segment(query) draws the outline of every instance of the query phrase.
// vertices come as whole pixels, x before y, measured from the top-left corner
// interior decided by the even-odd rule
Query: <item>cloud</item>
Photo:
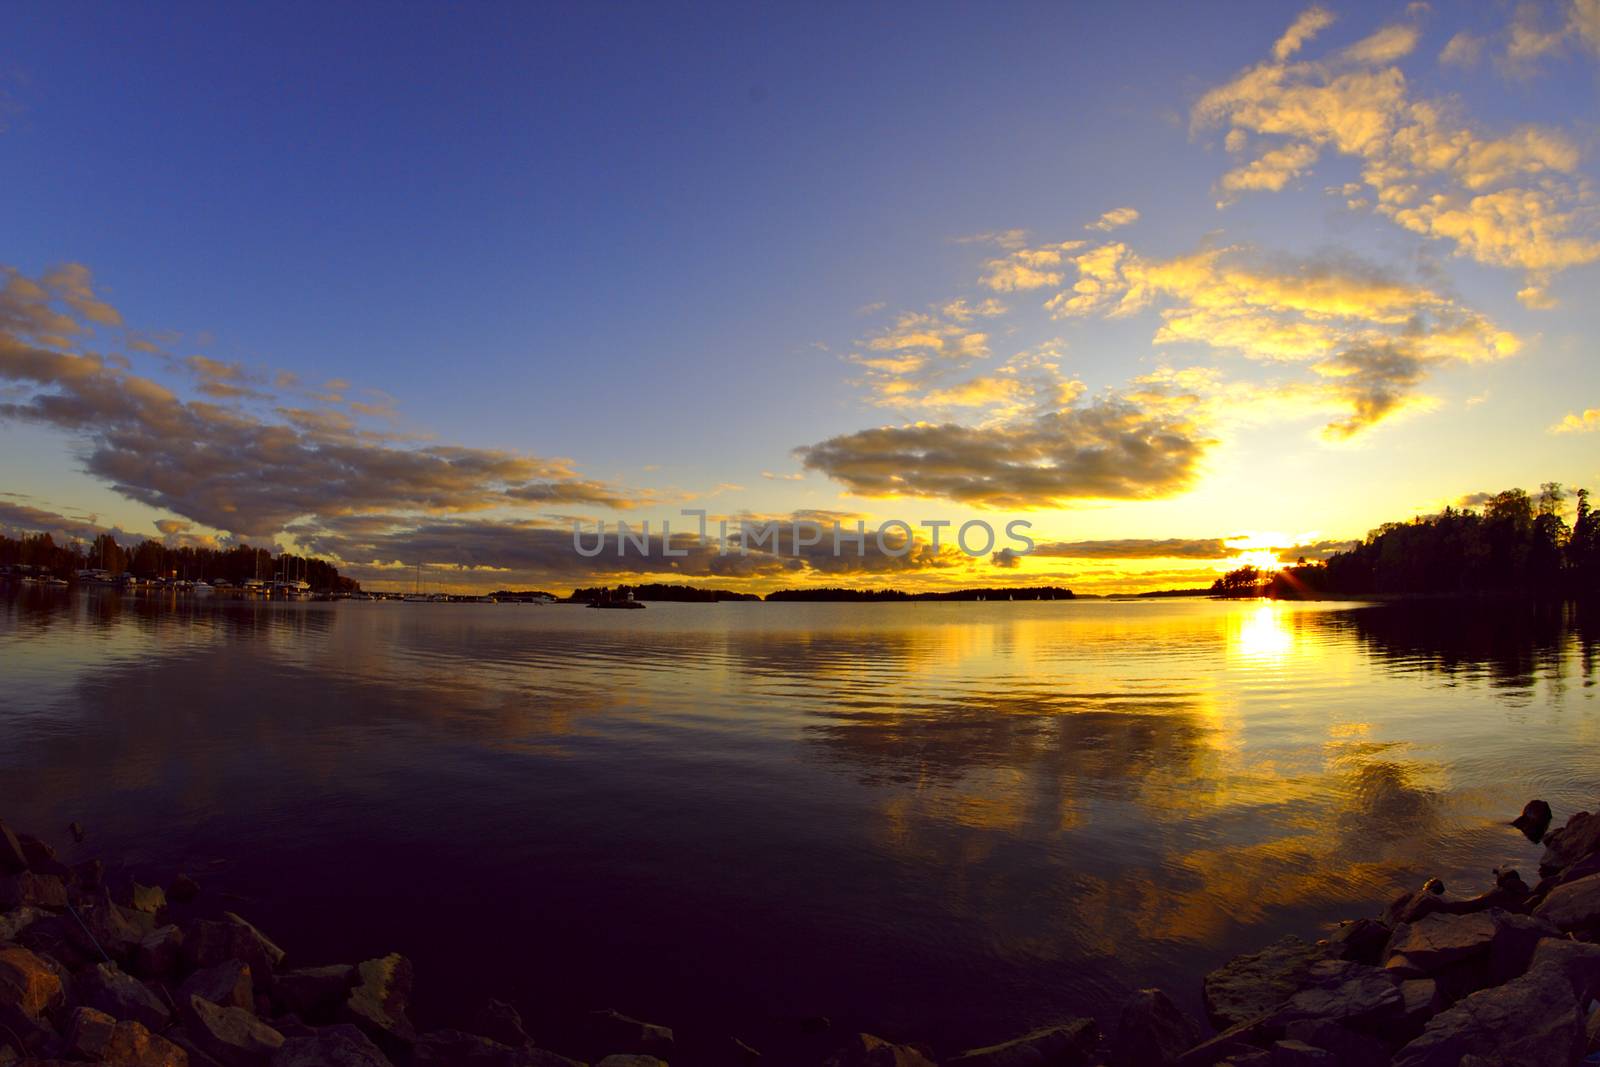
[[[1600,408],[1591,408],[1578,413],[1569,413],[1559,422],[1550,427],[1550,433],[1585,433],[1600,430]]]
[[[1147,260],[1122,243],[1117,242],[1086,250],[1068,262],[1078,270],[1078,280],[1045,303],[1060,318],[1095,314],[1116,319],[1156,306],[1162,319],[1153,339],[1156,345],[1202,344],[1270,363],[1306,363],[1321,393],[1348,413],[1329,424],[1329,436],[1345,438],[1404,410],[1425,404],[1414,392],[1432,368],[1446,363],[1495,361],[1518,353],[1521,340],[1481,314],[1427,287],[1407,282],[1353,258],[1324,256],[1304,259],[1269,259],[1242,245],[1209,249],[1164,260]]]
[[[1468,68],[1475,66],[1481,59],[1485,40],[1466,31],[1461,31],[1451,37],[1439,55],[1439,62],[1444,65]]]
[[[1109,231],[1136,222],[1140,217],[1140,212],[1131,207],[1122,207],[1107,211],[1095,222],[1088,224],[1085,228],[1102,231]]]
[[[1143,499],[1173,495],[1191,484],[1212,441],[1180,414],[1145,409],[1129,400],[1107,395],[1081,407],[1070,407],[1018,422],[988,427],[925,423],[879,427],[841,435],[795,450],[804,466],[828,476],[860,496],[941,498],[980,507],[1027,509],[1046,508],[1086,499]]]
[[[180,396],[154,380],[130,372],[113,359],[74,347],[95,325],[113,321],[90,290],[87,270],[54,270],[35,282],[10,269],[0,296],[0,382],[11,383],[14,399],[0,404],[0,419],[26,420],[67,432],[78,440],[83,468],[128,498],[212,528],[258,538],[269,537],[303,516],[333,516],[395,510],[426,514],[474,511],[520,503],[581,503],[626,509],[645,497],[578,476],[567,460],[538,458],[508,451],[447,445],[401,446],[386,436],[359,429],[348,415],[336,411],[279,406],[270,415]],[[244,379],[240,369],[198,357],[187,365],[206,382],[224,385]]]
[[[1121,560],[1174,558],[1193,559],[1223,559],[1236,554],[1237,550],[1228,548],[1225,538],[1121,539],[1039,543],[1032,554],[1044,558],[1117,559]]]
[[[1275,60],[1281,63],[1300,50],[1310,39],[1333,23],[1335,17],[1325,9],[1319,6],[1313,6],[1299,15],[1285,32],[1273,45],[1272,53]]]
[[[1600,260],[1596,213],[1577,171],[1581,153],[1572,139],[1555,130],[1528,124],[1494,136],[1458,114],[1457,103],[1416,98],[1396,62],[1410,52],[1418,39],[1412,26],[1389,26],[1346,50],[1317,61],[1288,61],[1308,36],[1299,30],[1305,14],[1265,60],[1199,97],[1191,114],[1194,129],[1223,127],[1229,148],[1253,153],[1222,176],[1218,187],[1230,197],[1243,192],[1280,190],[1329,152],[1358,162],[1362,184],[1371,191],[1372,210],[1415,233],[1451,244],[1457,254],[1488,265],[1523,270],[1537,284],[1563,269]],[[1463,59],[1470,47],[1464,40],[1445,49],[1453,61]],[[1544,47],[1524,42],[1524,54]]]
[[[13,499],[0,499],[0,530],[12,536],[24,533],[47,533],[66,541],[77,539],[92,540],[103,533],[112,533],[114,529],[100,524],[91,517],[70,517],[54,511],[14,501],[21,499],[12,494],[5,494]]]

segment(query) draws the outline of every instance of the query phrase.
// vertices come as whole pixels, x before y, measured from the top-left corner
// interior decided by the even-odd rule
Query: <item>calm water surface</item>
[[[1600,798],[1599,622],[1568,607],[1294,605],[1197,601],[861,605],[661,604],[633,613],[511,605],[197,603],[39,592],[0,593],[0,815],[66,843],[61,827],[76,818],[91,830],[81,850],[158,874],[189,868],[309,964],[402,951],[418,961],[424,1021],[449,1021],[491,992],[513,999],[539,1037],[558,1047],[570,1012],[605,1005],[677,1025],[684,1036],[737,1034],[773,1048],[803,1014],[952,1049],[1085,1012],[1109,1015],[1127,989],[1159,983],[1196,1010],[1202,973],[1287,931],[1312,936],[1436,874],[1463,891],[1487,888],[1493,865],[1515,863],[1531,877],[1538,851],[1504,824],[1533,795],[1549,799],[1561,817]]]

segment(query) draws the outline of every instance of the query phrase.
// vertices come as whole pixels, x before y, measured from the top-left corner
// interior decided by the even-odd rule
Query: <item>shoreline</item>
[[[453,1028],[420,1031],[410,1018],[415,969],[397,952],[347,964],[301,967],[265,934],[181,872],[147,885],[92,858],[67,866],[45,841],[0,825],[0,1067],[91,1062],[121,1067],[420,1067],[463,1064],[481,1067],[660,1067],[664,1064],[812,1063],[828,1067],[1019,1067],[1029,1063],[1073,1067],[1264,1067],[1309,1064],[1427,1067],[1582,1063],[1600,1044],[1600,815],[1576,812],[1555,830],[1548,805],[1533,800],[1513,824],[1546,848],[1533,886],[1515,870],[1496,870],[1494,888],[1472,897],[1452,896],[1436,878],[1393,901],[1382,915],[1347,919],[1328,938],[1312,941],[1290,934],[1214,969],[1201,982],[1205,1022],[1192,1018],[1159,988],[1136,991],[1103,1033],[1092,1017],[1070,1016],[987,1047],[938,1051],[900,1034],[891,1038],[835,1030],[823,1015],[798,1019],[787,1047],[755,1050],[734,1032],[687,1034],[601,1006],[560,1027],[560,1048],[544,1048],[529,1036],[517,1007],[492,998]]]

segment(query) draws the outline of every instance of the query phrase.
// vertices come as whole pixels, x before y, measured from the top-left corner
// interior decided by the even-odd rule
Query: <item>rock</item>
[[[1553,874],[1600,850],[1600,817],[1586,812],[1578,812],[1572,816],[1562,828],[1544,834],[1545,851],[1540,861],[1540,872],[1542,876]]]
[[[413,969],[409,960],[397,953],[382,958],[364,962],[358,966],[358,983],[348,993],[343,1010],[345,1019],[359,1027],[390,1055],[399,1055],[407,1051],[416,1038],[416,1032],[407,1015],[413,980]]]
[[[1323,950],[1291,935],[1254,954],[1240,956],[1205,976],[1203,987],[1203,1001],[1208,1018],[1219,1031],[1261,1016],[1275,1009],[1300,989],[1312,965],[1326,956]]]
[[[1251,1047],[1242,1047],[1224,1059],[1216,1062],[1215,1067],[1271,1067],[1272,1058],[1271,1053],[1265,1050]]]
[[[359,971],[354,965],[340,964],[320,967],[303,968],[282,972],[275,976],[273,992],[286,1009],[309,1020],[332,1020],[347,1000],[350,990],[359,981]]]
[[[508,1045],[482,1036],[451,1030],[430,1032],[417,1039],[412,1050],[412,1067],[524,1067],[532,1061],[529,1050]],[[660,1062],[651,1057],[644,1057],[652,1062]]]
[[[589,1012],[588,1025],[590,1036],[596,1050],[608,1053],[634,1053],[662,1056],[670,1055],[674,1045],[674,1034],[671,1028],[638,1020],[612,1010]]]
[[[1418,1029],[1443,1006],[1436,980],[1428,978],[1403,981],[1399,983],[1403,1004],[1403,1017],[1408,1027],[1414,1026]]]
[[[918,1050],[909,1046],[893,1044],[869,1034],[858,1033],[825,1060],[822,1067],[938,1067],[934,1062]],[[617,1057],[608,1057],[600,1062],[599,1067],[624,1067],[614,1062]],[[951,1063],[962,1063],[959,1058]]]
[[[1540,798],[1528,802],[1518,817],[1510,824],[1518,829],[1532,842],[1537,844],[1541,841],[1553,818],[1553,813],[1549,804]]]
[[[125,973],[112,963],[102,963],[87,967],[78,973],[74,981],[74,992],[81,1003],[119,1019],[138,1022],[150,1030],[159,1031],[170,1021],[171,1013],[159,997],[137,979]]]
[[[15,941],[24,930],[46,914],[40,909],[32,906],[23,906],[0,915],[0,942]]]
[[[1298,1040],[1285,1040],[1277,1042],[1272,1046],[1269,1062],[1272,1067],[1340,1067],[1338,1058],[1330,1051],[1312,1046]]]
[[[1401,924],[1395,927],[1386,952],[1386,960],[1402,957],[1408,966],[1423,974],[1436,973],[1451,965],[1465,960],[1488,957],[1497,929],[1492,917],[1486,913],[1459,915],[1434,913],[1414,922]],[[1397,964],[1394,970],[1406,970]]]
[[[166,895],[169,899],[176,902],[185,903],[192,901],[198,894],[200,890],[198,883],[188,875],[179,873],[167,888]]]
[[[166,895],[161,888],[145,886],[137,882],[132,882],[129,893],[129,906],[135,910],[153,915],[157,914],[167,906]]]
[[[175,976],[178,971],[182,953],[182,931],[175,925],[167,925],[158,928],[143,937],[134,951],[133,966],[136,973],[141,977],[152,980],[165,981]]]
[[[72,1010],[68,1019],[64,1036],[70,1051],[83,1058],[97,1060],[102,1059],[111,1042],[118,1020],[109,1014],[88,1007],[80,1006]]]
[[[65,885],[59,876],[51,874],[41,874],[27,870],[0,878],[0,910],[9,910],[22,907],[33,907],[64,911],[67,905],[67,894]]]
[[[520,1014],[515,1007],[506,1002],[491,998],[476,1012],[472,1025],[474,1031],[502,1044],[516,1048],[532,1045],[532,1040],[526,1032]]]
[[[0,820],[0,873],[15,874],[28,870],[29,866],[26,856],[16,834]]]
[[[95,893],[104,886],[105,869],[102,861],[96,858],[83,861],[71,867],[75,883],[80,890],[90,893]]]
[[[824,1015],[814,1015],[801,1018],[799,1022],[799,1027],[802,1033],[813,1034],[818,1034],[826,1032],[831,1028],[831,1019]]]
[[[283,1035],[248,1012],[236,1007],[221,1007],[197,995],[190,995],[182,1004],[189,1035],[199,1050],[216,1060],[225,1067],[266,1067],[286,1043]]]
[[[966,1051],[946,1062],[947,1067],[1031,1067],[1047,1065],[1066,1067],[1088,1063],[1099,1042],[1100,1035],[1094,1020],[1079,1017],[1061,1025],[1036,1030],[1018,1038],[1000,1044]]]
[[[1283,1024],[1308,1019],[1335,1022],[1360,1028],[1380,1028],[1401,1018],[1404,1013],[1404,1000],[1396,983],[1384,969],[1340,960],[1324,960],[1312,965],[1304,979],[1307,987],[1293,994],[1285,1004],[1274,1013],[1276,1020]]]
[[[55,850],[45,842],[31,835],[23,833],[15,835],[29,869],[43,873],[59,873],[60,864],[57,860]]]
[[[313,1029],[309,1035],[288,1038],[271,1061],[271,1067],[392,1067],[391,1062],[358,1028],[348,1023]]]
[[[129,961],[134,957],[143,939],[156,930],[153,916],[122,907],[103,896],[91,905],[83,908],[79,913],[83,927],[74,922],[66,928],[71,935],[79,940],[79,946],[92,958],[98,959],[102,951],[121,961]]]
[[[109,1042],[103,1054],[102,1062],[110,1067],[188,1067],[190,1059],[185,1050],[163,1037],[152,1033],[137,1022],[119,1020],[112,1030]]]
[[[1600,931],[1600,874],[1595,874],[1554,887],[1532,914],[1551,923],[1563,931],[1582,935]]]
[[[68,830],[75,843],[82,843],[85,838],[85,833],[84,829],[80,823],[76,821],[72,821],[68,826]]]
[[[763,1056],[758,1050],[736,1037],[730,1037],[728,1048],[728,1059],[730,1063],[741,1065],[741,1067],[753,1067],[761,1062]]]
[[[270,986],[273,972],[284,959],[283,951],[252,925],[228,911],[220,921],[200,920],[193,922],[185,929],[183,939],[183,957],[186,964],[193,968],[211,967],[231,959],[239,959],[250,965],[254,981],[261,986]]]
[[[668,1067],[667,1062],[656,1057],[648,1055],[632,1054],[614,1054],[606,1057],[600,1061],[598,1067]]]
[[[11,1006],[28,1018],[36,1021],[63,1004],[65,999],[65,989],[60,978],[45,960],[26,948],[13,945],[0,945],[0,1004]]]
[[[1343,1025],[1325,1020],[1301,1020],[1289,1024],[1285,1029],[1286,1039],[1300,1042],[1331,1053],[1339,1067],[1388,1067],[1391,1055],[1388,1045],[1378,1038]]]
[[[1544,920],[1529,916],[1495,910],[1489,913],[1495,924],[1496,930],[1491,949],[1486,985],[1498,985],[1519,976],[1528,969],[1536,947],[1544,939],[1560,935],[1556,928]]]
[[[1124,1006],[1119,1016],[1111,1042],[1109,1060],[1113,1067],[1163,1067],[1176,1062],[1183,1052],[1200,1042],[1204,1035],[1199,1023],[1185,1013],[1160,989],[1146,989],[1136,992]]]
[[[1338,958],[1371,965],[1381,964],[1385,948],[1393,932],[1388,925],[1373,919],[1361,918],[1341,925],[1329,939],[1329,951]]]
[[[255,1000],[251,969],[248,964],[240,960],[229,960],[220,964],[194,972],[179,986],[177,1001],[184,1004],[191,995],[197,995],[218,1006],[239,1008],[254,1013]]]
[[[1530,962],[1529,969],[1545,964],[1553,965],[1567,978],[1580,1002],[1586,1004],[1600,995],[1600,945],[1556,938],[1539,941]]]
[[[1579,1002],[1561,969],[1553,963],[1542,963],[1507,984],[1475,992],[1429,1021],[1422,1034],[1395,1054],[1394,1067],[1458,1067],[1470,1054],[1495,1064],[1575,1064],[1584,1051],[1584,1019]]]

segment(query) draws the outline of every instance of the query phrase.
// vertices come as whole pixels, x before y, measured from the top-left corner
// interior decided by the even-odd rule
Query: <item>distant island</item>
[[[767,594],[764,599],[771,602],[852,602],[905,601],[971,601],[1006,600],[1029,601],[1074,599],[1072,589],[1053,586],[1023,588],[988,587],[941,591],[909,592],[893,589],[859,589],[834,587],[779,590]]]
[[[660,583],[646,583],[635,585],[621,585],[613,587],[576,588],[566,602],[573,603],[588,603],[600,601],[631,599],[637,601],[682,602],[706,603],[728,601],[758,601],[762,598],[758,594]]]

